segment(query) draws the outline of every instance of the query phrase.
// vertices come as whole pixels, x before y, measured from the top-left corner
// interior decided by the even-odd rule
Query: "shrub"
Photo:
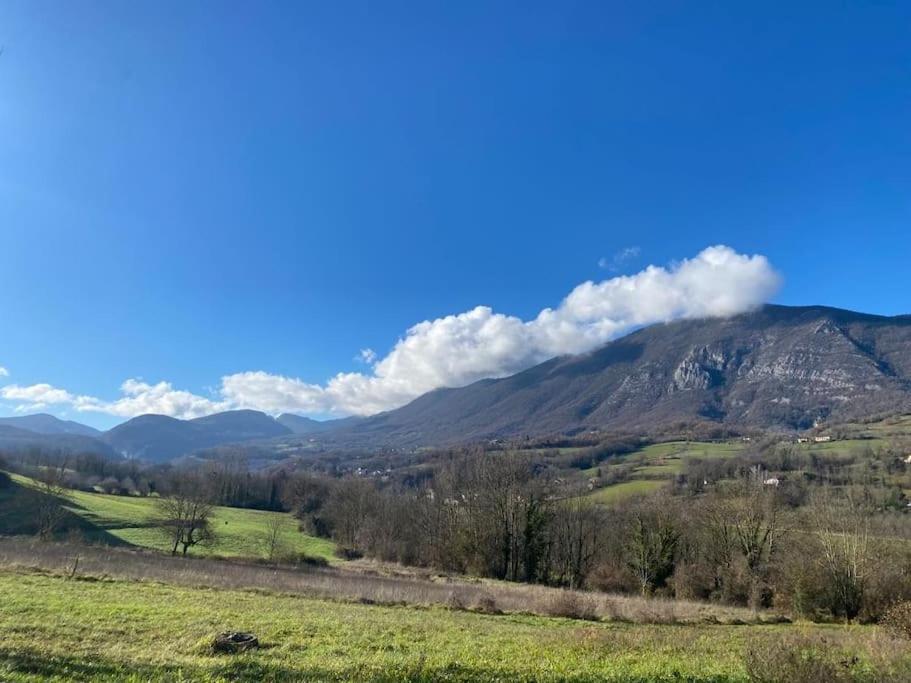
[[[347,560],[354,560],[363,558],[363,553],[356,549],[349,547],[344,547],[340,546],[336,551],[336,555],[342,559]]]
[[[471,606],[472,611],[488,614],[502,614],[502,612],[499,608],[496,600],[492,594],[488,593],[480,593]]]
[[[446,605],[448,609],[461,611],[466,609],[466,605],[464,600],[458,592],[454,591],[449,594],[446,601]]]
[[[911,639],[911,601],[902,601],[896,603],[886,611],[880,621],[881,625],[891,634],[904,639]]]
[[[911,662],[907,657],[907,652],[890,639],[870,639],[860,655],[843,651],[833,642],[825,638],[797,636],[753,645],[746,651],[745,664],[748,682],[755,683],[905,683],[911,679]]]
[[[599,619],[595,602],[589,597],[573,591],[559,591],[549,602],[546,608],[547,614],[552,616],[584,620],[595,621]]]
[[[839,662],[827,649],[824,643],[804,638],[800,638],[753,645],[747,650],[745,661],[748,680],[752,683],[845,683],[853,680],[850,669],[854,662]]]

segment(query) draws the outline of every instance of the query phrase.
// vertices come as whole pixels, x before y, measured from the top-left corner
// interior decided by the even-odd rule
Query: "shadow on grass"
[[[0,535],[34,535],[39,533],[38,511],[50,505],[60,520],[54,536],[63,537],[76,533],[95,542],[113,546],[130,546],[126,542],[109,533],[108,531],[68,508],[78,507],[69,499],[55,497],[37,489],[11,481],[0,493]]]
[[[604,680],[602,676],[592,675],[521,673],[503,668],[475,667],[454,663],[441,666],[430,666],[421,661],[395,664],[385,667],[370,665],[353,666],[341,670],[318,667],[290,668],[277,663],[263,661],[256,653],[233,656],[211,656],[206,664],[184,665],[134,662],[124,663],[101,657],[94,653],[84,658],[75,656],[42,654],[30,651],[5,652],[0,648],[0,680],[27,678],[62,681],[229,681],[233,682],[286,681],[355,681],[377,683],[425,683],[444,681],[460,683],[494,681],[558,681],[570,683],[589,683]],[[692,683],[731,683],[734,679],[724,676],[711,675],[693,677],[671,672],[668,681],[688,681]],[[630,676],[610,679],[627,683],[652,683],[655,679],[649,676]]]

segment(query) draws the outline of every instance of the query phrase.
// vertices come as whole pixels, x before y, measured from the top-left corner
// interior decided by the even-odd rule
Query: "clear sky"
[[[743,290],[733,309],[764,298],[787,304],[825,304],[885,314],[911,313],[911,4],[882,2],[625,2],[53,2],[4,0],[0,16],[0,368],[0,415],[43,410],[105,427],[146,409],[186,417],[238,405],[321,416],[390,408],[431,387],[514,371],[551,353],[581,351],[640,323],[725,310],[717,296]],[[677,264],[697,270],[720,254],[724,273],[709,292]],[[731,248],[699,257],[705,248],[721,244]],[[547,306],[559,320],[538,321]]]

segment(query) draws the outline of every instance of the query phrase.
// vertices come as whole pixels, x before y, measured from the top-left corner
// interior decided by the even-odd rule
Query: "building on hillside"
[[[814,438],[814,442],[819,443],[824,443],[832,441],[832,437],[827,435],[825,436],[815,436]]]

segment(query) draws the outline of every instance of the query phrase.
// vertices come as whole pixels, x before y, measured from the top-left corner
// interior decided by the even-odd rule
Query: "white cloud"
[[[626,262],[639,256],[642,249],[638,246],[631,246],[624,248],[617,252],[611,257],[603,257],[599,259],[598,264],[600,268],[609,270],[615,272]]]
[[[49,384],[43,383],[24,387],[13,384],[0,388],[0,396],[5,399],[34,405],[62,404],[71,403],[77,398],[65,390],[56,388]]]
[[[359,361],[368,365],[373,365],[377,359],[377,354],[373,349],[369,348],[361,349],[355,359]]]
[[[665,267],[650,266],[636,274],[610,278],[601,282],[584,282],[571,291],[556,308],[546,308],[528,322],[481,305],[465,312],[413,325],[388,354],[380,360],[371,349],[363,349],[358,357],[372,367],[370,372],[339,373],[322,385],[260,371],[243,372],[225,376],[215,399],[173,389],[167,381],[153,385],[130,379],[121,386],[123,397],[110,402],[87,396],[76,396],[46,384],[23,387],[12,385],[0,389],[1,397],[36,404],[68,404],[80,411],[97,411],[125,417],[151,412],[189,418],[231,408],[253,408],[272,413],[287,412],[366,415],[397,407],[428,391],[439,387],[463,386],[482,378],[507,376],[556,355],[584,353],[638,326],[683,318],[729,316],[761,305],[776,292],[781,280],[763,255],[744,256],[725,246],[708,247],[693,258]]]
[[[10,373],[9,372],[6,367],[0,366],[0,377],[8,377]]]
[[[147,413],[169,415],[186,419],[209,414],[231,408],[229,403],[210,400],[186,391],[174,390],[167,381],[152,385],[130,378],[121,385],[122,398],[112,401],[106,401],[92,396],[76,395],[48,384],[37,384],[29,386],[9,385],[0,388],[0,397],[21,403],[16,409],[18,413],[38,410],[51,406],[70,406],[81,412],[97,412],[124,417],[130,417]]]

